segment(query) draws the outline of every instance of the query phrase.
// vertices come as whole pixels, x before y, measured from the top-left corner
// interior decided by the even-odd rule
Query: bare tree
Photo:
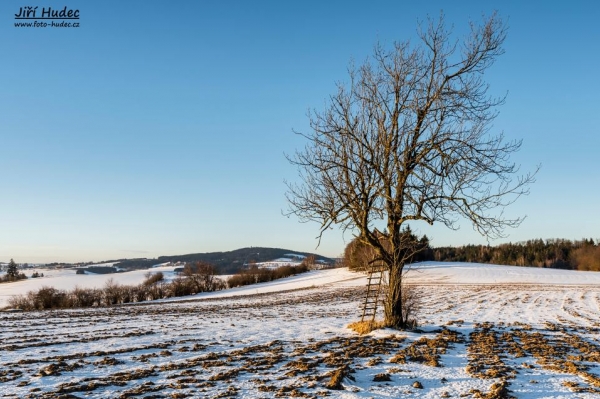
[[[506,27],[497,15],[493,14],[480,25],[472,23],[470,34],[461,41],[455,41],[445,27],[443,16],[419,30],[420,46],[412,46],[409,42],[395,43],[390,51],[376,44],[372,57],[361,66],[349,68],[350,81],[347,86],[340,84],[324,110],[309,112],[311,133],[299,133],[308,140],[306,147],[287,159],[299,168],[300,184],[288,183],[289,214],[294,214],[302,221],[318,221],[321,225],[319,242],[324,231],[336,224],[356,234],[359,241],[373,248],[378,256],[373,261],[382,262],[389,270],[389,287],[385,310],[386,325],[403,328],[408,324],[402,305],[402,276],[405,264],[415,254],[415,244],[402,228],[411,222],[441,223],[452,229],[457,229],[459,220],[466,218],[480,234],[492,238],[502,236],[505,227],[517,227],[523,218],[506,219],[502,209],[527,192],[535,173],[518,176],[518,167],[509,158],[520,149],[521,141],[506,141],[503,134],[492,135],[488,132],[504,99],[491,97],[482,75],[503,52]]]
[[[200,261],[193,263],[189,263],[184,266],[183,274],[190,282],[194,287],[197,293],[209,291],[213,291],[215,283],[215,270],[213,265],[209,263]]]

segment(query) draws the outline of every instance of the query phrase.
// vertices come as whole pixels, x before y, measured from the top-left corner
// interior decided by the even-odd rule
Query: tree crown
[[[376,44],[372,58],[357,68],[349,67],[349,85],[338,84],[338,92],[331,96],[324,111],[309,112],[311,132],[300,134],[307,139],[306,147],[287,159],[299,168],[301,184],[288,184],[289,214],[296,214],[301,221],[318,221],[321,225],[320,235],[335,223],[356,232],[361,241],[375,248],[382,257],[392,263],[410,258],[410,245],[403,241],[401,227],[408,222],[442,223],[454,230],[460,218],[467,218],[481,235],[493,238],[501,236],[505,228],[518,226],[524,218],[506,219],[502,209],[527,192],[535,173],[516,177],[519,167],[510,161],[510,156],[520,149],[521,141],[505,141],[503,134],[489,135],[491,123],[497,115],[496,109],[505,100],[488,95],[488,85],[483,79],[483,74],[503,52],[506,29],[500,18],[494,13],[482,25],[471,24],[471,33],[461,41],[453,41],[442,16],[419,31],[420,46],[412,46],[409,42],[395,43],[390,51]],[[377,221],[385,221],[385,232],[376,227]],[[382,235],[390,245],[382,244]]]

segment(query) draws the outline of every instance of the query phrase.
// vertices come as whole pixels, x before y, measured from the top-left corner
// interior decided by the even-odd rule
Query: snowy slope
[[[595,272],[577,271],[557,269],[548,269],[533,267],[518,267],[471,263],[435,262],[422,262],[412,266],[409,275],[409,281],[417,283],[486,284],[542,284],[546,285],[567,284],[600,284],[600,273]]]

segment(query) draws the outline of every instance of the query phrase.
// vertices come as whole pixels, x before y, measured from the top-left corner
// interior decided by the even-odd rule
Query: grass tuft
[[[361,335],[367,334],[377,329],[385,328],[386,326],[383,321],[361,321],[357,322],[353,322],[346,327],[350,329]]]

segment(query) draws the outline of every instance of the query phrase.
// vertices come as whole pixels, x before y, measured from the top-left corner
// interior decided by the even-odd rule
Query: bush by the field
[[[189,295],[225,289],[226,285],[224,281],[214,277],[214,270],[206,267],[198,268],[191,266],[184,276],[176,278],[170,282],[166,282],[162,273],[148,273],[144,282],[135,286],[121,285],[112,278],[108,280],[103,288],[84,288],[76,287],[70,291],[61,290],[45,286],[36,291],[30,291],[26,294],[13,296],[8,301],[9,307],[24,310],[36,310],[106,306]]]
[[[265,269],[254,266],[250,269],[244,270],[230,277],[227,281],[227,285],[231,288],[271,281],[306,272],[308,269],[307,265],[302,264],[297,266],[282,266],[276,269]]]

